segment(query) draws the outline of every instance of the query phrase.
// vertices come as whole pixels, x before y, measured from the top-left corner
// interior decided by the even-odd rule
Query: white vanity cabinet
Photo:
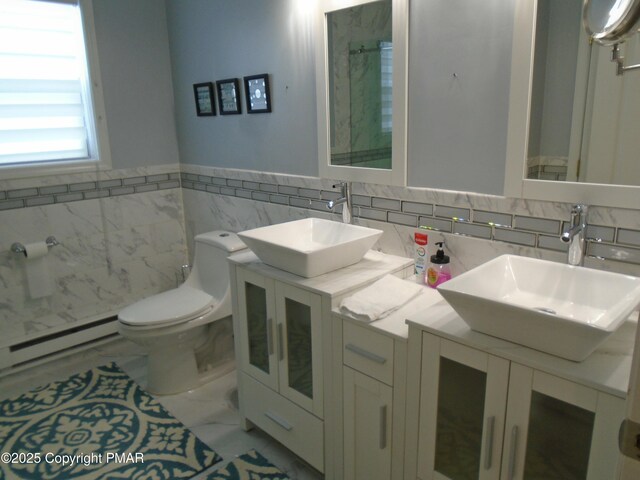
[[[238,329],[240,379],[245,417],[301,456],[320,471],[324,471],[323,397],[321,311],[321,299],[320,295],[275,280],[250,270],[238,268],[236,272],[237,306],[236,324]]]
[[[503,430],[506,407],[509,370],[509,362],[425,333],[422,345],[422,371],[420,381],[418,456],[418,477],[424,480],[441,479],[476,478],[482,480],[499,478]]]
[[[322,374],[321,296],[317,294],[272,279],[246,269],[237,269],[238,325],[242,345],[240,361],[241,369],[247,374],[319,418],[323,417]]]
[[[417,478],[424,480],[464,479],[545,480],[590,480],[613,479],[617,468],[617,431],[624,414],[624,399],[609,394],[423,331],[422,335],[418,412],[419,421],[417,443]]]
[[[388,273],[404,277],[410,273],[412,262],[408,259],[369,251],[360,263],[313,278],[305,278],[265,265],[251,252],[244,252],[230,257],[234,331],[238,376],[239,406],[242,427],[248,429],[255,425],[280,442],[330,479],[342,476],[335,474],[336,436],[338,417],[335,397],[341,388],[335,387],[333,343],[334,336],[341,337],[342,331],[334,332],[332,310],[344,296],[369,284]]]
[[[391,480],[391,453],[392,445],[391,438],[393,406],[393,392],[392,387],[348,367],[343,367],[344,451],[344,479],[350,479]]]
[[[388,480],[392,478],[392,463],[401,468],[402,456],[396,455],[395,462],[392,456],[397,438],[394,432],[403,431],[404,422],[394,409],[394,368],[406,369],[406,349],[405,342],[400,342],[396,345],[397,340],[377,332],[364,326],[357,325],[348,320],[344,320],[342,331],[343,420],[344,456],[343,479],[355,479]]]

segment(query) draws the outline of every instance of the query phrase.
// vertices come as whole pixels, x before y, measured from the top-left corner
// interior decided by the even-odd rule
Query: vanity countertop
[[[332,313],[345,320],[402,341],[407,341],[410,326],[520,364],[528,366],[622,398],[626,398],[630,372],[637,321],[631,320],[626,322],[583,362],[570,361],[471,330],[467,325],[437,291],[425,286],[417,297],[385,318],[372,322],[364,322],[340,313],[338,300],[389,273],[393,273],[409,282],[414,281],[409,272],[414,267],[411,259],[373,251],[369,251],[360,262],[342,269],[312,278],[304,278],[264,264],[250,250],[229,257],[230,262],[252,269],[281,281],[299,286],[336,299]]]
[[[325,274],[310,278],[302,277],[265,264],[251,251],[243,251],[229,257],[230,262],[258,272],[280,281],[301,287],[307,290],[337,298],[341,297],[368,284],[372,283],[386,274],[395,274],[401,278],[406,277],[410,271],[413,271],[413,259],[392,255],[370,250],[364,256],[360,262]]]
[[[398,340],[406,341],[409,333],[409,328],[406,322],[406,318],[411,318],[429,310],[433,305],[443,300],[441,295],[435,290],[424,285],[419,295],[389,315],[379,320],[368,322],[356,319],[348,315],[341,312],[338,305],[333,310],[333,314],[345,320],[391,337]],[[404,281],[413,282],[413,275]]]
[[[399,340],[407,341],[410,326],[514,362],[519,363],[622,398],[626,398],[630,373],[637,320],[628,320],[583,362],[575,362],[567,360],[471,330],[468,326],[437,291],[425,286],[417,297],[385,318],[372,322],[364,322],[342,314],[337,305],[333,310],[333,314],[345,320]]]
[[[567,360],[471,330],[443,298],[440,302],[433,303],[428,309],[406,316],[406,322],[410,326],[514,362],[623,398],[626,398],[630,374],[637,321],[629,319],[592,354],[583,362],[575,362]]]

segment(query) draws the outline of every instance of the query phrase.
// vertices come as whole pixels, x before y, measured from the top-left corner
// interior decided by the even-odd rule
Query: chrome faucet
[[[566,243],[569,243],[568,258],[568,263],[571,265],[583,266],[587,247],[586,234],[588,206],[581,204],[577,204],[572,207],[571,212],[570,225],[568,230],[561,234],[561,240]]]
[[[352,212],[351,191],[351,182],[341,182],[341,183],[333,185],[333,188],[337,188],[339,186],[341,190],[341,197],[336,200],[332,200],[328,201],[327,206],[328,210],[332,210],[338,205],[343,204],[342,213],[342,217],[343,223],[350,224],[353,220]]]

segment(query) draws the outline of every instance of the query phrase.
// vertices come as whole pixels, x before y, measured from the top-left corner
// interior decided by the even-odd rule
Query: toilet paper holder
[[[26,254],[26,250],[23,244],[18,242],[14,242],[11,246],[10,249],[13,253]],[[46,238],[45,242],[48,248],[50,249],[60,244],[55,237],[56,236],[51,235]]]

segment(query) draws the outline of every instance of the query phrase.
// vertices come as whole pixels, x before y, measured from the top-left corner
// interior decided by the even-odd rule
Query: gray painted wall
[[[179,161],[178,148],[173,110],[173,98],[166,15],[163,2],[157,0],[94,0],[94,14],[99,56],[113,165],[113,169],[175,163]]]
[[[181,162],[187,163],[314,176],[318,175],[314,37],[314,20],[309,8],[310,2],[295,0],[187,0],[169,1],[167,7],[177,124]],[[250,75],[270,73],[273,113],[247,115],[242,85],[243,115],[196,117],[192,84]]]
[[[529,157],[544,156],[561,156],[568,157],[569,151],[579,44],[581,30],[582,0],[571,0],[559,2],[555,0],[545,0],[538,3],[531,107],[528,151]]]
[[[536,30],[534,52],[534,63],[532,84],[528,146],[528,157],[536,157],[540,155],[540,149],[542,124],[544,105],[545,83],[547,63],[546,61],[549,37],[548,31],[549,27],[549,14],[550,8],[549,1],[538,1],[537,9]]]
[[[314,3],[297,0],[198,0],[178,1],[166,0],[181,162],[195,164],[317,176],[317,150],[314,33],[312,17],[301,15],[301,6]],[[505,165],[513,15],[513,0],[490,0],[482,2],[471,0],[411,0],[409,82],[408,176],[410,185],[502,194]],[[191,84],[263,72],[272,73],[273,114],[197,118]]]
[[[568,156],[572,123],[572,117],[579,43],[581,28],[582,3],[580,0],[562,1],[548,0],[549,4],[547,53],[545,70],[547,74],[545,79],[540,148],[540,155],[550,155]]]
[[[507,126],[514,5],[512,0],[490,0],[481,2],[466,0],[411,0],[410,24],[408,146],[408,176],[410,185],[496,194],[502,194],[506,154]]]

